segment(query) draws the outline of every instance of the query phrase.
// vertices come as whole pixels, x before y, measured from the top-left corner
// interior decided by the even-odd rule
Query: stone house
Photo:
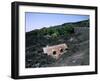
[[[43,52],[48,55],[52,56],[53,58],[57,59],[68,50],[68,46],[64,43],[65,44],[60,44],[51,46],[47,46],[43,48]]]

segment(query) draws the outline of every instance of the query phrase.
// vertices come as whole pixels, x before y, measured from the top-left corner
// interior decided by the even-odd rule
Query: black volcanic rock
[[[63,66],[68,66],[85,65],[89,65],[89,20],[85,20],[83,21],[71,23],[65,23],[61,25],[54,26],[46,28],[46,27],[41,28],[43,29],[36,29],[29,32],[26,32],[26,46],[25,53],[26,51],[25,60],[26,62],[25,67],[28,68],[46,67]],[[43,53],[43,47],[48,46],[46,45],[53,46],[51,45],[63,44],[61,43],[65,43],[67,44],[69,48],[68,52],[67,52],[61,56],[61,58],[57,60],[53,59],[52,57],[47,55]]]

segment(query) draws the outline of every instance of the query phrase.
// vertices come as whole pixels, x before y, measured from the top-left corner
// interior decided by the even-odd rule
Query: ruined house
[[[68,46],[64,43],[65,44],[60,44],[51,46],[47,46],[43,48],[43,52],[48,55],[52,56],[53,58],[57,59],[68,50]]]

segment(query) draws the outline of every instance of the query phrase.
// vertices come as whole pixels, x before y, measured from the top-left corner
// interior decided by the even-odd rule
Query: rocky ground
[[[89,65],[89,27],[83,27],[85,28],[81,27],[81,28],[79,27],[78,29],[78,27],[74,29],[75,31],[75,33],[66,37],[61,37],[54,39],[45,36],[40,38],[39,40],[35,40],[34,38],[30,38],[34,40],[31,41],[35,41],[39,42],[37,44],[33,43],[32,44],[31,46],[26,47],[26,68],[30,68],[45,67],[51,67],[66,66],[78,66]],[[47,56],[49,55],[44,54],[42,48],[46,46],[49,43],[51,45],[62,43],[66,43],[68,45],[69,49],[66,53],[65,53],[58,59],[57,60],[52,58],[53,57]],[[53,41],[58,41],[56,42],[51,42]]]

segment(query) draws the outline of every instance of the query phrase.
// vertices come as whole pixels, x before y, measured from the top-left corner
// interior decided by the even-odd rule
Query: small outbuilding
[[[43,48],[43,52],[48,55],[52,56],[53,58],[57,59],[63,54],[66,52],[67,52],[68,48],[68,46],[64,43],[62,44],[60,44],[51,46],[47,46]]]

